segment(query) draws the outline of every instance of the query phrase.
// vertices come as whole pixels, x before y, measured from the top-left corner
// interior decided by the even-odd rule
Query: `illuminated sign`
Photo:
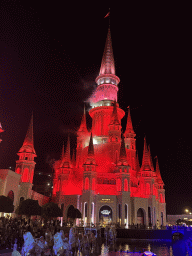
[[[114,201],[110,199],[101,199],[100,202],[105,203],[113,203]]]
[[[112,212],[108,210],[104,210],[100,212],[104,215],[108,215]]]

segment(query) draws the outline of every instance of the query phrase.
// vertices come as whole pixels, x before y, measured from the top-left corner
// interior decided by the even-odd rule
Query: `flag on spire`
[[[109,11],[104,18],[106,18],[110,16],[110,11]]]

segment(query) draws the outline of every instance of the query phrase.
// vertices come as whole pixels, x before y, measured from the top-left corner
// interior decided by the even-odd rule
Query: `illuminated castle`
[[[27,199],[31,199],[38,200],[40,206],[48,202],[49,202],[49,198],[32,190],[35,164],[34,158],[36,157],[36,153],[34,148],[33,135],[33,118],[32,116],[30,123],[27,133],[22,146],[17,154],[19,158],[16,162],[15,172],[9,169],[0,169],[0,195],[9,196],[12,200],[16,210],[18,206],[23,200]],[[0,133],[3,132],[1,125],[0,126]],[[6,213],[4,214],[1,216],[6,216]],[[14,216],[14,213],[11,215]]]
[[[140,168],[137,152],[136,154],[136,141],[129,108],[126,129],[122,135],[121,119],[126,115],[117,102],[118,85],[120,80],[115,73],[115,69],[110,30],[109,28],[108,32],[99,75],[96,79],[97,87],[90,100],[92,109],[88,112],[92,119],[92,127],[91,132],[87,130],[85,111],[82,119],[81,124],[77,132],[77,138],[76,159],[70,157],[70,141],[69,137],[66,147],[63,146],[61,159],[56,162],[54,167],[55,171],[55,175],[53,183],[53,199],[62,207],[65,220],[67,217],[67,212],[70,205],[72,205],[80,210],[85,224],[92,223],[100,223],[102,224],[115,223],[128,227],[132,223],[137,224],[156,225],[158,221],[160,225],[166,225],[166,208],[164,184],[162,180],[157,159],[156,160],[156,168],[154,169],[149,148],[144,138],[144,144],[142,164]]]

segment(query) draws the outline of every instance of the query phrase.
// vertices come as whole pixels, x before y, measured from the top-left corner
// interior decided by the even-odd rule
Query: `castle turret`
[[[94,150],[92,132],[91,134],[88,149],[87,157],[83,165],[84,169],[83,174],[83,186],[82,201],[84,206],[83,211],[83,215],[85,220],[85,224],[93,222],[94,224],[95,220],[95,207],[94,209],[95,201],[96,179],[96,163],[94,154]]]
[[[32,115],[28,130],[24,141],[22,146],[17,154],[19,156],[19,160],[16,161],[16,165],[15,172],[21,175],[20,183],[20,187],[18,193],[18,198],[19,198],[23,197],[24,199],[31,198],[32,186],[34,185],[32,184],[33,180],[35,164],[34,158],[37,156],[34,148],[33,133],[33,115]]]
[[[32,184],[33,180],[35,164],[34,159],[37,156],[34,148],[33,135],[33,117],[32,115],[29,127],[24,141],[22,146],[17,154],[19,156],[19,160],[16,161],[16,167],[15,172],[19,174],[21,174],[21,181],[23,182],[27,182]]]
[[[129,165],[131,166],[131,170],[134,176],[136,177],[136,172],[137,172],[135,168],[136,164],[135,159],[136,161],[136,141],[135,137],[136,135],[133,129],[132,120],[131,121],[130,106],[128,109],[128,113],[127,120],[126,129],[124,133],[125,141],[125,146],[127,150],[127,154],[129,161]]]
[[[87,129],[86,118],[85,105],[84,107],[84,111],[81,122],[80,126],[77,132],[77,143],[76,160],[77,166],[81,166],[83,164],[81,160],[82,159],[81,154],[82,154],[82,150],[87,146],[88,146],[89,138],[90,134]]]

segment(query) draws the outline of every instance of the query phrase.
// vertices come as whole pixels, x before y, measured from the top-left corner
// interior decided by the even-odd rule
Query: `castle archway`
[[[141,225],[145,225],[145,213],[144,209],[140,208],[139,208],[137,212],[137,224]]]
[[[101,207],[99,211],[99,220],[100,224],[104,226],[108,225],[112,223],[112,208],[110,207],[111,206],[105,205]]]

